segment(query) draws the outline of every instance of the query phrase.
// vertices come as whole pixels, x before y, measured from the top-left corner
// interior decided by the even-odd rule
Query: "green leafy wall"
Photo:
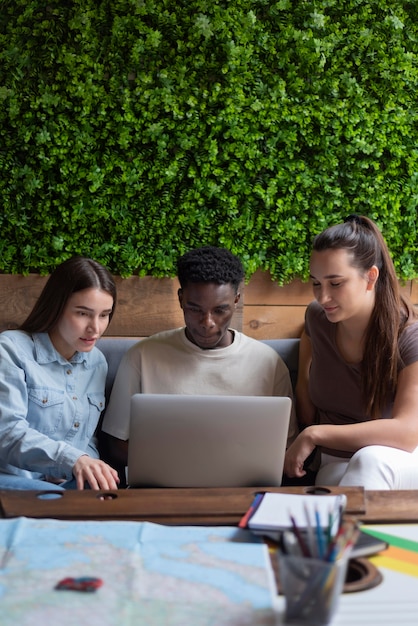
[[[227,246],[242,257],[249,275],[261,267],[281,283],[307,276],[311,236],[352,212],[364,213],[377,220],[391,248],[400,279],[418,276],[417,202],[418,198],[418,136],[417,113],[418,75],[418,3],[414,0],[147,0],[0,0],[0,271],[11,273],[46,272],[75,252],[95,257],[119,275],[174,275],[177,254],[206,243]]]

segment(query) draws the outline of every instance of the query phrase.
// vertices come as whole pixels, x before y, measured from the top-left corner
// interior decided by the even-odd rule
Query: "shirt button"
[[[43,404],[45,404],[49,401],[48,400],[47,398],[43,398],[42,401]]]
[[[72,374],[72,370],[68,370],[66,371],[67,375],[71,375]]]
[[[75,422],[74,425],[75,428],[79,428],[80,424],[79,422]]]
[[[73,396],[72,398],[73,400],[77,400],[77,396]]]

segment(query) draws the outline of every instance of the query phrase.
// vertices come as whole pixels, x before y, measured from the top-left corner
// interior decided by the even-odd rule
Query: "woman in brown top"
[[[370,218],[352,215],[343,223],[326,229],[314,239],[310,265],[315,300],[307,307],[304,333],[301,339],[299,373],[296,391],[297,412],[300,421],[305,427],[286,453],[285,473],[292,478],[305,476],[304,462],[316,448],[320,450],[320,466],[315,483],[325,485],[361,485],[369,489],[418,489],[418,328],[417,315],[412,306],[401,294],[393,263],[386,244],[378,228]]]

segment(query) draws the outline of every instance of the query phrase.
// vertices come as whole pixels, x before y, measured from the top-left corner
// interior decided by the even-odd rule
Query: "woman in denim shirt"
[[[106,329],[112,317],[116,300],[116,289],[114,281],[108,270],[94,260],[82,257],[73,257],[63,263],[52,273],[32,311],[18,330],[5,331],[0,334],[0,489],[33,489],[52,490],[68,488],[116,489],[119,481],[117,471],[99,459],[95,436],[96,428],[105,403],[104,394],[107,364],[104,356],[94,345]]]

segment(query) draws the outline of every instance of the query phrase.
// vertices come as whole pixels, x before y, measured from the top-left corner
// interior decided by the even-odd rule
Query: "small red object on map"
[[[103,585],[102,579],[94,577],[81,577],[77,578],[67,577],[58,582],[54,589],[59,590],[70,590],[86,592],[94,592]]]

